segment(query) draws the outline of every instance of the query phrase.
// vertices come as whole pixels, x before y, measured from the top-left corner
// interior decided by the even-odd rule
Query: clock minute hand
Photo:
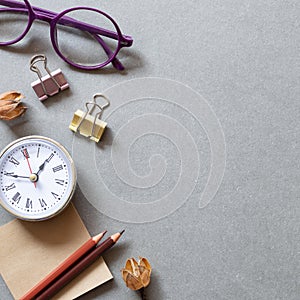
[[[12,172],[13,173],[4,173],[4,175],[9,176],[16,178],[23,178],[30,179],[30,177],[29,176],[25,176],[17,175]]]

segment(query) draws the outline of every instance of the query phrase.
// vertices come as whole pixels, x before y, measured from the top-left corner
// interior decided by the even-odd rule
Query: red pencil
[[[40,292],[50,284],[54,281],[65,271],[74,263],[81,258],[88,252],[96,246],[103,237],[107,231],[103,231],[103,232],[93,237],[92,237],[79,248],[74,252],[67,258],[57,267],[51,272],[43,279],[39,282],[23,296],[19,299],[22,300],[30,300],[32,299]]]
[[[124,231],[114,234],[108,238],[88,254],[76,263],[64,274],[60,277],[48,287],[45,288],[34,300],[46,300],[50,299],[54,295],[62,288],[96,260],[98,258],[103,254],[103,252],[107,250],[113,246],[118,240],[121,236]]]

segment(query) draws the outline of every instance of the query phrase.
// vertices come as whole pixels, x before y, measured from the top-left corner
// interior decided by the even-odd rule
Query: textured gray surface
[[[77,71],[64,64],[52,50],[46,25],[35,24],[23,42],[11,47],[0,49],[1,91],[16,89],[23,92],[28,110],[24,118],[8,123],[0,122],[1,148],[14,139],[25,135],[38,134],[48,136],[61,142],[73,153],[79,174],[78,187],[73,201],[91,234],[105,228],[112,232],[126,228],[126,235],[121,243],[104,256],[115,277],[113,281],[87,294],[79,299],[139,299],[138,295],[124,287],[119,271],[128,257],[141,255],[148,258],[153,266],[152,284],[147,288],[148,299],[299,299],[300,290],[299,277],[299,192],[300,169],[299,158],[300,124],[299,83],[300,73],[299,44],[299,23],[300,1],[171,1],[152,1],[147,3],[135,1],[77,1],[66,3],[55,1],[31,2],[58,11],[67,7],[83,4],[98,7],[111,14],[119,23],[123,32],[134,36],[134,46],[120,53],[120,58],[127,68],[127,72],[119,73],[110,68],[90,73]],[[118,90],[114,86],[128,80],[143,77],[157,77],[171,79],[186,85],[206,99],[220,123],[224,133],[226,145],[226,168],[223,181],[215,197],[203,208],[199,210],[199,202],[211,164],[210,138],[206,136],[205,125],[197,117],[197,111],[192,112],[149,94],[134,102],[121,105],[122,101],[114,100],[115,111],[107,111],[109,127],[98,147],[73,134],[67,128],[74,111],[79,108],[97,92]],[[154,132],[131,141],[127,159],[132,169],[126,170],[140,178],[147,176],[155,182],[154,186],[143,185],[133,176],[129,185],[116,171],[118,166],[114,166],[112,152],[122,146],[118,141],[127,140],[124,136],[114,140],[124,124],[134,124],[132,119],[146,113],[168,116],[183,126],[193,138],[200,162],[195,161],[195,167],[199,172],[198,180],[185,201],[176,211],[156,221],[138,224],[119,221],[108,216],[93,207],[89,198],[99,197],[99,202],[113,200],[101,198],[96,181],[101,177],[109,191],[120,199],[134,203],[146,203],[160,199],[172,190],[180,180],[181,160],[179,154],[193,157],[189,151],[179,152],[181,145],[173,143],[169,137]],[[36,77],[28,69],[29,60],[34,53],[46,53],[50,69],[61,68],[69,81],[71,89],[40,104],[29,85]],[[2,280],[0,286],[1,299],[12,299]],[[1,209],[0,213],[1,225],[13,219]],[[163,161],[164,167],[162,177],[155,180]],[[126,91],[133,97],[142,91]],[[133,137],[132,131],[127,130],[128,138]],[[147,215],[147,211],[141,211],[141,215]],[[87,154],[92,151],[94,158]],[[92,189],[84,190],[92,184]]]

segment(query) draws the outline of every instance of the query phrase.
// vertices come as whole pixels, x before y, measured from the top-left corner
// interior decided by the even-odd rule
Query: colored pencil
[[[85,255],[95,247],[103,237],[107,231],[103,231],[103,232],[91,238],[87,241],[68,257],[57,267],[52,271],[43,279],[39,282],[23,296],[19,300],[32,300],[35,296],[52,283],[64,272],[74,263]]]
[[[123,233],[124,231],[114,234],[101,243],[91,252],[85,256],[81,259],[64,274],[60,277],[52,284],[40,293],[35,299],[38,300],[43,300],[50,299],[54,295],[68,283],[94,262],[98,258],[107,250],[113,246],[117,242]]]

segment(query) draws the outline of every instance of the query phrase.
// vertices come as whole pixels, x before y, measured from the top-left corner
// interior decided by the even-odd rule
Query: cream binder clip
[[[100,142],[99,141],[106,127],[107,123],[101,120],[100,118],[104,109],[110,105],[108,98],[102,94],[95,94],[93,97],[93,102],[88,102],[84,105],[86,105],[86,113],[78,109],[74,114],[73,118],[69,127],[72,131],[77,132],[86,137],[87,137],[96,142]],[[103,98],[107,102],[101,106],[95,102],[97,97]],[[98,108],[99,111],[93,116],[92,114],[95,108]]]
[[[52,72],[48,69],[47,64],[47,60],[46,56],[42,54],[37,55],[33,56],[30,62],[30,70],[37,73],[39,79],[31,83],[31,85],[34,90],[40,101],[46,100],[47,98],[56,94],[63,90],[68,89],[69,85],[64,76],[60,68]],[[44,77],[36,64],[38,62],[44,62],[44,68],[47,73]]]

